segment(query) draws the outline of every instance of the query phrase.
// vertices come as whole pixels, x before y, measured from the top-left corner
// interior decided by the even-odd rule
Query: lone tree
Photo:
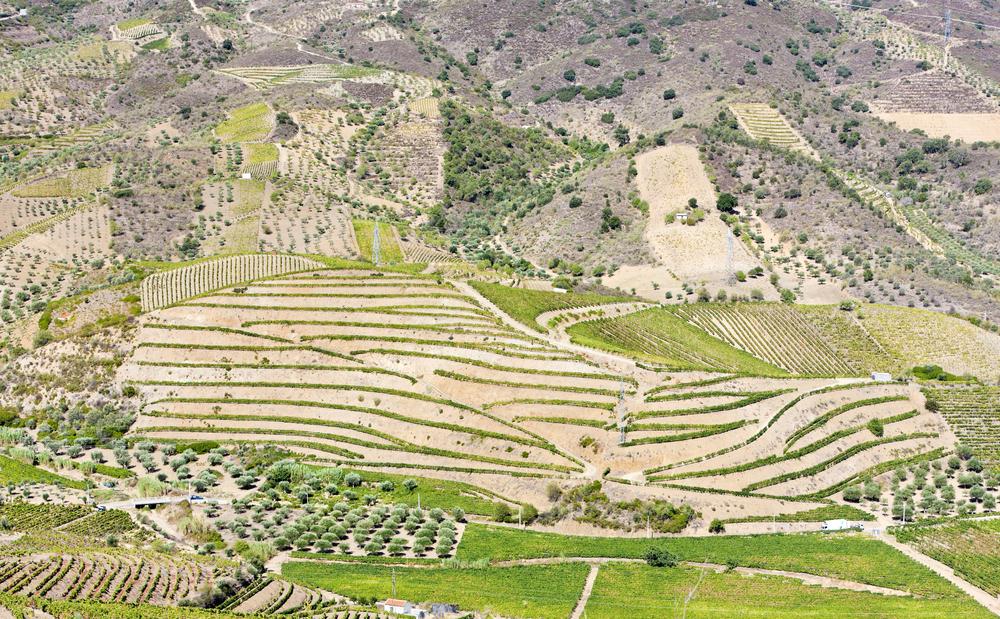
[[[721,193],[717,200],[717,205],[718,210],[728,213],[734,213],[736,208],[738,205],[738,201],[736,197],[729,193]]]

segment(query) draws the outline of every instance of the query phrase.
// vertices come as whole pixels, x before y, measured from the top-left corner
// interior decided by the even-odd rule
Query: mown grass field
[[[508,617],[529,617],[543,619],[564,619],[569,616],[581,592],[589,567],[581,562],[553,565],[478,568],[474,569],[446,568],[395,568],[396,597],[418,602],[440,601],[457,604],[463,611],[478,610]],[[281,575],[295,582],[329,590],[355,599],[359,597],[384,599],[392,595],[393,568],[375,565],[292,562],[283,566]]]
[[[570,327],[567,331],[575,343],[625,355],[641,360],[679,369],[729,371],[764,376],[786,376],[787,372],[713,337],[682,319],[669,310],[654,308],[613,319],[581,322]]]
[[[536,322],[536,318],[543,313],[551,311],[622,302],[633,302],[637,300],[629,297],[613,297],[591,293],[560,293],[511,287],[480,281],[469,281],[470,285],[506,313],[520,322],[538,331],[544,331],[543,327]]]
[[[993,616],[973,601],[957,594],[935,599],[889,596],[873,593],[808,586],[794,579],[773,576],[747,575],[731,572],[718,573],[690,568],[654,568],[641,564],[606,564],[601,567],[586,609],[586,616],[593,619],[615,619],[625,616],[635,619],[749,617],[839,619],[847,617],[910,618],[983,618]]]
[[[642,558],[651,546],[667,548],[682,560],[801,572],[850,580],[885,587],[907,590],[930,596],[952,596],[956,590],[946,581],[891,547],[863,535],[845,534],[831,535],[819,534],[724,536],[703,538],[681,537],[657,539],[569,536],[471,524],[465,530],[456,557],[468,561],[486,558],[496,561],[549,557],[577,557]]]

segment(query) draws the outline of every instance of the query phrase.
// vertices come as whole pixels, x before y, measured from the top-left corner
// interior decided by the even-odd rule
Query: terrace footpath
[[[877,538],[903,553],[910,558],[925,566],[950,582],[974,599],[992,613],[1000,616],[1000,599],[994,597],[978,587],[968,582],[956,574],[952,568],[896,540],[891,535],[887,534]]]

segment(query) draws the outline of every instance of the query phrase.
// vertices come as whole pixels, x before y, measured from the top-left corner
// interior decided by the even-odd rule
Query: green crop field
[[[25,464],[5,456],[0,456],[0,483],[6,484],[13,483],[17,484],[25,482],[61,485],[71,488],[83,489],[87,487],[86,483],[64,477],[37,467]]]
[[[144,18],[134,18],[118,22],[116,25],[120,31],[124,31],[141,26],[147,25],[152,23],[150,19]]]
[[[461,609],[486,611],[508,617],[529,617],[543,619],[564,619],[569,616],[582,590],[588,567],[579,563],[537,566],[522,566],[499,568],[393,568],[375,565],[290,562],[282,566],[282,575],[295,582],[328,590],[353,598],[359,597],[384,599],[391,596],[394,571],[396,584],[396,596],[416,602],[438,601],[458,604]]]
[[[536,318],[543,313],[556,310],[571,309],[621,302],[633,302],[638,299],[627,297],[613,297],[591,293],[563,293],[517,288],[479,281],[469,281],[470,285],[506,313],[520,322],[538,331],[544,331],[543,327],[536,322]]]
[[[706,333],[682,319],[669,310],[654,308],[617,318],[582,322],[570,327],[568,331],[575,343],[602,349],[678,369],[728,371],[764,376],[785,376],[787,372],[734,347]]]
[[[277,161],[279,155],[277,145],[270,143],[253,143],[245,145],[247,154],[245,163],[252,165],[268,163]]]
[[[225,143],[257,141],[265,139],[271,131],[271,124],[269,120],[270,108],[266,103],[261,102],[235,109],[230,112],[229,118],[218,125],[215,131],[219,138]]]
[[[690,568],[653,568],[645,565],[623,564],[606,564],[601,567],[586,609],[586,616],[595,619],[616,619],[625,615],[634,619],[746,617],[839,619],[844,617],[887,618],[931,618],[944,617],[967,618],[992,617],[990,613],[955,590],[946,596],[930,599],[906,596],[889,596],[872,593],[808,586],[793,578],[709,571]]]
[[[892,530],[898,541],[905,543],[952,568],[961,576],[994,596],[1000,596],[1000,520],[960,520],[948,523],[923,526],[898,527]]]
[[[157,51],[163,51],[169,48],[170,41],[169,37],[165,36],[163,38],[157,39],[143,45],[142,48],[146,50]]]
[[[656,539],[572,536],[470,524],[463,535],[456,557],[466,561],[488,558],[495,561],[550,557],[583,557],[642,558],[651,546],[666,547],[682,560],[801,572],[850,580],[929,595],[952,595],[954,590],[950,584],[893,548],[863,535],[847,534],[830,535],[824,534],[725,536],[704,538],[678,537]]]

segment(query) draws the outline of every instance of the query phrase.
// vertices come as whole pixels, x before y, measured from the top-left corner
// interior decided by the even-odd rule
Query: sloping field
[[[909,544],[922,552],[954,569],[958,574],[994,596],[1000,596],[1000,520],[991,519],[980,521],[954,521],[942,524],[896,528],[893,532],[898,541]]]
[[[79,198],[89,195],[99,188],[107,185],[110,181],[111,166],[75,169],[62,174],[42,179],[20,187],[11,192],[13,196],[21,198]]]
[[[262,102],[249,105],[232,110],[229,114],[229,118],[218,125],[215,130],[216,135],[225,143],[240,142],[258,142],[265,139],[274,127],[274,114],[268,105]]]
[[[1000,463],[1000,387],[959,385],[925,389],[925,394],[929,401],[934,401],[960,441],[971,447],[982,461],[992,464]]]
[[[248,254],[205,261],[188,266],[153,274],[144,279],[141,285],[142,306],[146,311],[170,305],[180,300],[205,293],[212,290],[263,277],[318,267],[318,262],[295,256],[264,254]]]
[[[723,371],[772,376],[786,374],[783,370],[737,349],[693,326],[670,310],[655,308],[621,317],[583,322],[571,326],[567,331],[576,343],[609,350],[676,369]]]
[[[589,293],[564,293],[516,288],[486,282],[470,281],[472,287],[500,309],[518,321],[535,330],[543,331],[545,327],[537,323],[536,318],[544,313],[556,310],[575,309],[621,302],[635,301],[628,297],[613,297]]]
[[[785,304],[743,304],[721,305],[694,304],[676,307],[676,313],[714,336],[763,360],[796,374],[807,375],[857,375],[860,371],[848,363],[825,339],[818,329],[813,326],[806,316]]]
[[[894,123],[903,131],[922,130],[929,136],[939,138],[947,136],[954,140],[960,140],[971,143],[978,141],[1000,141],[1000,113],[933,113],[911,112],[877,112],[880,119]]]
[[[902,360],[908,369],[918,365],[936,364],[953,373],[960,374],[968,373],[981,379],[991,381],[1000,375],[1000,335],[987,331],[960,318],[926,310],[884,305],[866,305],[858,312],[859,323],[888,353]]]

